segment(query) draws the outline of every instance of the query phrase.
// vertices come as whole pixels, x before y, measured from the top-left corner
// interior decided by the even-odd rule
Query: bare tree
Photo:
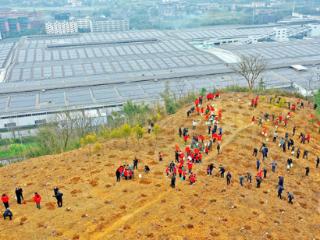
[[[262,73],[266,68],[266,63],[263,57],[259,55],[249,55],[247,56],[241,56],[241,59],[234,68],[234,71],[244,77],[248,84],[249,89],[252,90],[254,87],[256,82],[259,78]]]

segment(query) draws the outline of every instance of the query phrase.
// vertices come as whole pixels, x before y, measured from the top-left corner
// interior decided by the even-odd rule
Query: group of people
[[[136,170],[138,169],[138,165],[139,161],[136,156],[133,160],[133,161],[132,165],[126,164],[122,165],[118,167],[115,174],[116,176],[116,181],[119,182],[120,182],[121,178],[123,178],[126,180],[132,180],[134,177],[134,170]],[[144,171],[145,173],[149,173],[151,169],[149,169],[151,168],[147,165],[144,166]],[[161,162],[163,156],[161,152],[159,154],[159,158],[161,158]]]
[[[10,201],[10,199],[8,195],[9,194],[3,193],[1,197],[1,200],[4,206],[5,210],[3,213],[3,217],[5,221],[8,217],[11,221],[12,220],[13,214],[10,208],[9,199]],[[55,197],[56,198],[58,207],[61,208],[63,205],[63,193],[58,189],[60,188],[56,187],[53,189],[54,193],[53,197]],[[15,190],[15,192],[17,204],[21,205],[27,203],[24,201],[23,190],[21,187],[17,187]],[[41,195],[37,192],[35,192],[33,197],[32,198],[32,199],[35,203],[37,208],[40,209],[41,209],[41,203],[42,199]]]
[[[203,107],[204,102],[201,96],[195,100],[194,105],[187,112],[187,117],[189,117],[195,112],[199,115],[204,116],[208,129],[209,140],[205,142],[206,137],[199,135],[190,136],[188,127],[179,127],[179,136],[183,138],[186,145],[191,138],[190,146],[186,147],[184,152],[177,148],[175,154],[176,165],[173,161],[167,166],[166,171],[167,176],[171,176],[171,187],[175,187],[176,177],[178,173],[181,180],[185,180],[188,173],[190,184],[194,184],[196,180],[195,174],[192,170],[194,163],[201,163],[202,159],[197,158],[197,154],[203,152],[207,154],[211,149],[213,144],[217,141],[217,152],[219,155],[222,136],[222,128],[218,126],[221,116],[221,109],[217,112],[214,105],[209,103],[214,99],[214,94],[206,97],[209,102],[207,107]],[[299,159],[301,154],[303,159],[308,159],[308,155],[309,151],[305,149],[302,154],[299,146],[297,146],[296,142],[303,144],[310,143],[311,138],[311,134],[301,132],[298,140],[293,140],[298,126],[293,125],[292,138],[287,131],[281,139],[278,135],[278,129],[281,127],[286,130],[292,118],[294,112],[304,108],[304,102],[299,100],[294,103],[288,103],[289,107],[289,112],[285,114],[275,114],[263,113],[260,117],[253,116],[252,121],[254,125],[258,119],[258,125],[262,127],[262,135],[268,139],[267,121],[271,123],[275,129],[272,142],[278,143],[283,152],[288,152],[292,155],[288,157],[287,166],[288,172],[293,166],[293,156]],[[262,143],[260,148],[254,148],[253,153],[254,157],[258,157],[258,153],[261,153],[262,161],[257,158],[256,165],[257,174],[255,175],[256,187],[260,188],[263,181],[267,177],[268,167],[265,163],[269,156],[270,151],[269,147],[266,143]],[[219,173],[222,178],[226,177],[227,185],[231,185],[232,176],[231,172],[226,170],[225,166],[219,165]],[[239,182],[241,186],[244,186],[245,179],[250,185],[252,182],[252,174],[248,172],[239,176]],[[282,192],[284,189],[284,176],[279,176],[278,187],[278,197],[282,200]],[[287,198],[289,203],[293,204],[294,195],[292,191],[287,191]],[[213,171],[215,167],[212,162],[207,167],[207,175],[213,175]],[[252,98],[251,105],[252,108],[257,108],[259,101],[259,97]],[[277,161],[272,160],[271,165],[271,170],[274,174],[278,165]],[[309,176],[310,172],[310,166],[305,166],[305,176]],[[320,163],[319,155],[316,159],[316,168],[318,168]],[[195,130],[197,125],[193,123],[198,121],[193,119],[192,124],[192,129]],[[280,98],[276,98],[276,103],[284,100]],[[186,161],[186,166],[183,165]]]
[[[219,124],[222,118],[222,109],[217,109],[211,101],[217,98],[220,98],[220,92],[215,93],[208,93],[207,96],[208,103],[204,106],[203,96],[199,96],[194,102],[194,105],[187,112],[187,117],[190,117],[194,112],[196,116],[204,117],[208,131],[207,136],[200,134],[194,134],[190,138],[189,128],[180,126],[178,130],[178,134],[181,139],[182,137],[185,144],[184,152],[177,144],[175,151],[175,162],[172,161],[166,168],[166,175],[171,177],[171,187],[174,188],[176,183],[176,176],[179,175],[179,177],[182,181],[186,180],[188,174],[189,185],[192,185],[196,183],[197,177],[193,170],[194,165],[202,162],[204,154],[208,155],[211,150],[212,150],[213,144],[217,143],[217,153],[220,153],[223,130]],[[195,132],[200,121],[193,119],[192,122],[192,130]],[[208,166],[208,174],[212,174],[214,166],[212,165]]]

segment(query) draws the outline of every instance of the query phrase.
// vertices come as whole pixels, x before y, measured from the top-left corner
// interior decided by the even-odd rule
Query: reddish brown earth
[[[177,127],[182,126],[191,127],[192,118],[202,119],[198,116],[186,117],[186,108],[160,121],[162,129],[158,141],[156,152],[163,151],[165,155],[164,162],[159,163],[155,152],[155,137],[146,134],[139,145],[133,138],[129,142],[129,147],[125,147],[125,140],[113,140],[103,142],[103,149],[98,153],[90,154],[89,147],[57,155],[30,159],[23,162],[0,168],[0,193],[8,193],[11,198],[11,206],[14,216],[12,222],[0,220],[0,239],[164,239],[275,239],[320,239],[320,169],[315,169],[315,156],[320,154],[320,137],[316,124],[310,123],[307,119],[312,112],[311,108],[297,111],[287,127],[290,133],[294,123],[298,126],[297,132],[312,132],[311,143],[300,147],[310,150],[309,160],[294,159],[294,167],[288,174],[285,163],[290,153],[282,153],[276,143],[268,142],[270,156],[264,163],[268,169],[268,178],[263,181],[260,189],[255,188],[255,184],[239,187],[238,176],[249,171],[255,175],[255,159],[252,155],[252,149],[261,145],[262,141],[267,141],[260,134],[262,128],[250,124],[252,115],[258,116],[261,112],[287,113],[287,109],[271,106],[263,99],[256,110],[252,110],[249,105],[251,96],[247,94],[224,94],[221,99],[215,101],[216,106],[224,110],[221,124],[224,130],[222,154],[217,156],[215,147],[209,155],[204,157],[204,163],[198,164],[194,167],[198,177],[197,183],[192,186],[177,179],[177,186],[175,190],[169,187],[170,181],[165,175],[165,167],[174,157],[174,147],[176,143],[184,147],[182,140],[177,135]],[[135,154],[142,162],[136,175],[142,174],[142,178],[131,181],[122,181],[116,184],[114,173],[119,164],[126,162],[131,164]],[[213,177],[206,176],[206,165],[212,162],[217,166],[222,163],[233,175],[232,184],[227,187],[226,180],[218,177],[216,168]],[[279,175],[285,175],[285,191],[292,191],[295,197],[293,206],[277,198],[277,179]],[[57,184],[64,194],[64,208],[57,209],[52,189]],[[23,186],[26,204],[19,206],[14,201],[14,190],[17,185]],[[43,197],[42,210],[37,210],[31,199],[35,191],[39,192]],[[278,169],[274,175],[271,171],[271,159],[278,160]],[[205,134],[206,130],[203,119],[196,133]],[[149,164],[152,172],[147,175],[143,173],[143,164]],[[305,166],[311,167],[309,178],[304,176]],[[280,126],[279,135],[284,135],[285,129]],[[273,132],[272,124],[268,123],[269,133]],[[297,136],[293,139],[298,142]]]

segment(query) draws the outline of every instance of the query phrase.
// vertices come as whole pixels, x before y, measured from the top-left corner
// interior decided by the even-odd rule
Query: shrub
[[[95,133],[90,133],[88,134],[82,138],[80,140],[80,144],[83,145],[92,144],[96,142],[97,141],[97,137]]]
[[[101,151],[102,147],[101,143],[97,142],[94,144],[93,150],[96,154],[97,153]]]

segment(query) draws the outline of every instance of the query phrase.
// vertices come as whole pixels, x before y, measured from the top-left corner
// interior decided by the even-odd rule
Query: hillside
[[[177,180],[175,189],[170,188],[170,178],[166,177],[165,168],[174,158],[175,145],[185,148],[183,141],[178,135],[179,126],[190,128],[190,134],[207,134],[207,128],[202,117],[194,114],[187,118],[186,113],[190,106],[160,121],[161,130],[157,142],[156,153],[154,136],[145,134],[139,145],[133,137],[126,147],[124,138],[103,142],[103,149],[98,153],[92,153],[90,146],[58,155],[41,157],[0,168],[0,193],[8,193],[11,198],[11,209],[14,215],[13,220],[0,221],[0,239],[7,239],[164,239],[184,239],[320,239],[320,168],[315,168],[316,155],[320,155],[320,136],[317,125],[309,121],[312,108],[308,106],[294,113],[288,124],[287,131],[283,126],[278,129],[279,137],[288,131],[291,135],[293,125],[297,125],[297,132],[293,139],[300,148],[309,150],[309,160],[293,158],[294,166],[288,173],[286,169],[287,158],[292,154],[282,152],[277,143],[272,143],[273,128],[270,122],[266,122],[269,133],[269,137],[262,137],[259,124],[251,124],[252,115],[257,117],[264,113],[287,114],[288,108],[280,108],[269,104],[269,97],[261,98],[256,110],[250,107],[250,101],[255,96],[242,93],[227,93],[212,101],[217,109],[223,109],[221,124],[223,128],[222,153],[218,155],[215,144],[208,156],[204,155],[203,163],[194,165],[194,171],[197,175],[196,185],[189,185],[188,181]],[[255,188],[255,180],[250,184],[245,181],[244,188],[239,185],[239,175],[249,172],[256,176],[256,158],[251,155],[254,147],[260,148],[263,141],[269,148],[269,158],[262,163],[268,170],[267,178],[262,181],[261,188]],[[131,163],[135,155],[141,161],[134,180],[116,182],[115,171],[123,163]],[[55,200],[52,196],[54,186],[58,186],[64,194],[64,208],[57,208]],[[14,198],[14,188],[19,185],[24,189],[24,195],[27,200],[26,204],[16,205]],[[217,167],[221,164],[232,173],[232,183],[228,187],[225,179],[220,178]],[[280,175],[285,177],[284,199],[277,198],[277,180]],[[31,199],[35,191],[39,192],[43,199],[41,211],[37,209]],[[311,132],[311,140],[309,144],[299,144],[298,137],[301,132]],[[214,176],[205,175],[208,163],[215,163]],[[286,199],[286,191],[292,191],[295,197],[293,205],[289,204]],[[275,174],[271,172],[271,163],[274,158],[279,163]],[[196,130],[191,130],[192,119],[202,120]],[[143,164],[148,164],[152,170],[148,175],[143,172]],[[158,151],[164,152],[164,162],[158,162]],[[306,166],[310,166],[310,176],[304,176]],[[295,103],[297,99],[286,99]]]

